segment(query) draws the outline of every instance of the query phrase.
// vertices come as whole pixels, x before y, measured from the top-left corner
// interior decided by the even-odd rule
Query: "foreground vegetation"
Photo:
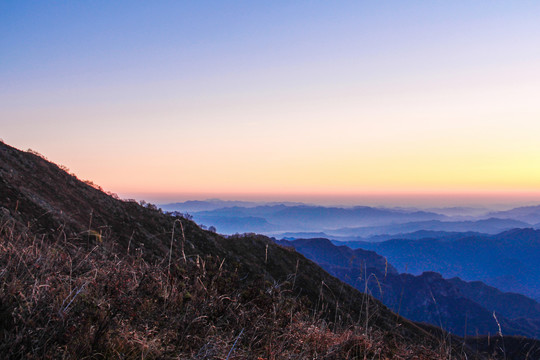
[[[58,237],[52,241],[18,232],[15,223],[3,220],[0,230],[0,332],[1,336],[0,353],[3,358],[94,358],[150,359],[154,358],[209,359],[275,359],[279,358],[298,359],[362,359],[411,358],[426,359],[445,358],[445,350],[438,353],[423,346],[412,346],[405,344],[386,344],[383,333],[372,329],[368,331],[358,324],[342,327],[327,323],[322,313],[309,311],[303,300],[289,296],[295,279],[280,284],[267,282],[262,275],[248,285],[239,278],[239,274],[224,267],[224,258],[191,256],[169,264],[166,257],[160,262],[151,263],[143,258],[141,249],[130,249],[124,253],[114,243],[102,238],[82,237],[68,241],[65,237]]]

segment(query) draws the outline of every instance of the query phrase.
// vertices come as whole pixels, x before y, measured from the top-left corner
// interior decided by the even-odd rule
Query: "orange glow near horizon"
[[[308,204],[314,204],[330,206],[408,206],[421,208],[438,207],[468,206],[494,208],[510,208],[516,206],[540,205],[540,192],[472,192],[455,192],[419,193],[415,192],[407,193],[390,193],[386,192],[376,193],[318,193],[314,194],[306,193],[172,193],[119,193],[121,197],[125,199],[133,198],[139,200],[143,199],[155,203],[161,204],[194,200],[206,200],[210,199],[235,200],[261,202],[302,202]]]
[[[328,153],[312,155],[295,153],[290,154],[274,152],[269,156],[256,147],[244,154],[227,154],[226,149],[217,155],[218,159],[212,160],[211,154],[203,154],[195,159],[189,159],[184,155],[161,155],[158,160],[140,156],[133,160],[115,161],[123,165],[100,163],[97,169],[86,169],[88,176],[105,187],[121,193],[145,194],[223,194],[237,194],[242,197],[256,194],[260,197],[277,198],[279,194],[288,198],[314,196],[346,198],[358,194],[382,196],[405,195],[412,198],[415,194],[439,194],[450,198],[457,194],[473,197],[511,199],[516,196],[523,200],[540,192],[540,167],[534,152],[511,153],[507,148],[502,153],[493,148],[490,155],[473,153],[466,154],[464,149],[451,154],[452,149],[428,147],[418,149],[397,151],[393,148],[385,154],[362,155],[363,148],[356,154],[340,154],[334,149],[328,149]],[[91,174],[101,174],[99,179]]]

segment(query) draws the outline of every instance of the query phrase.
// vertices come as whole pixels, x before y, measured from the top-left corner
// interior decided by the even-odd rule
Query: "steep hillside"
[[[330,359],[353,358],[409,358],[432,359],[453,357],[482,358],[486,356],[460,344],[460,340],[430,328],[421,327],[394,314],[376,300],[341,282],[295,251],[276,245],[266,237],[253,235],[225,237],[201,229],[188,220],[163,214],[152,205],[143,206],[131,201],[121,201],[78,179],[37,155],[0,144],[0,340],[0,354],[4,358],[221,358],[320,358]]]

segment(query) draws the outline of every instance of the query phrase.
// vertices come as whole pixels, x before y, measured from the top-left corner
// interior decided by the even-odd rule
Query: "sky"
[[[22,150],[31,148],[76,174],[124,197],[160,202],[217,197],[226,199],[310,201],[324,203],[371,203],[409,205],[540,202],[540,1],[269,1],[111,1],[1,1],[0,6],[0,139]]]

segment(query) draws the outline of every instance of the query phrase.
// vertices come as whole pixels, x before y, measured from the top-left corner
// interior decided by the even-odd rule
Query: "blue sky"
[[[304,198],[314,195],[341,196],[369,194],[464,193],[515,194],[532,197],[540,192],[540,151],[536,139],[540,129],[540,106],[537,99],[540,88],[540,3],[532,1],[508,2],[497,1],[273,2],[217,2],[199,1],[113,2],[5,1],[0,4],[0,138],[16,147],[37,149],[53,161],[66,165],[79,175],[126,196],[158,198],[219,196],[223,197]]]

